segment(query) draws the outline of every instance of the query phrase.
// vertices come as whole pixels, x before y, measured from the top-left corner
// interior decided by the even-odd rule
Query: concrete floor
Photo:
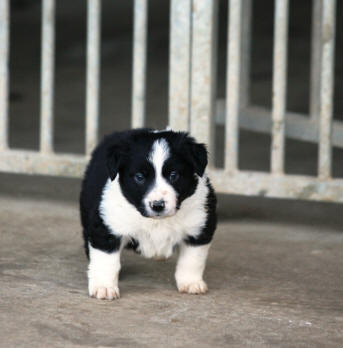
[[[176,289],[173,278],[175,259],[159,262],[144,259],[128,251],[124,253],[120,284],[122,298],[113,302],[101,301],[89,298],[87,294],[86,261],[82,248],[77,206],[73,203],[27,199],[18,200],[11,197],[2,196],[0,200],[0,316],[0,347],[122,347],[180,347],[343,347],[343,291],[342,260],[343,234],[336,230],[322,227],[309,227],[292,224],[274,224],[245,219],[233,222],[221,220],[210,254],[205,277],[210,289],[208,294],[199,296],[179,294]]]

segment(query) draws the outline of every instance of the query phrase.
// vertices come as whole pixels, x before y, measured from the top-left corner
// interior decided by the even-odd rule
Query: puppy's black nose
[[[160,200],[158,201],[154,200],[156,201],[150,202],[150,204],[151,208],[156,212],[160,212],[165,208],[165,204],[164,200]]]

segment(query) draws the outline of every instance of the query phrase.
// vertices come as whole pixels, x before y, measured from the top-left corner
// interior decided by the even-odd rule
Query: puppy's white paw
[[[178,290],[178,291],[182,293],[197,294],[203,294],[207,292],[208,291],[208,287],[206,283],[202,280],[198,280],[200,281],[186,282],[180,282],[177,284]]]
[[[120,296],[120,292],[118,287],[116,286],[100,286],[94,285],[96,286],[89,286],[89,295],[92,297],[103,300],[108,299],[106,300],[111,300],[118,299]]]

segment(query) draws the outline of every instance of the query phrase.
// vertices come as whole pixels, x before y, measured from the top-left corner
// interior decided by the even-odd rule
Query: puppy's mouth
[[[139,211],[143,217],[159,220],[171,217],[175,215],[177,211],[177,209],[172,210],[164,212],[160,212],[148,211],[146,209],[142,208],[138,210]]]
[[[148,216],[149,217],[155,219],[162,219],[174,216],[176,214],[174,213],[170,214],[156,213],[156,214]]]

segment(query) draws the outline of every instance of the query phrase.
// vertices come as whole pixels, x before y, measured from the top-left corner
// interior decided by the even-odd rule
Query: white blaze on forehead
[[[165,179],[162,174],[163,165],[170,156],[170,151],[168,143],[165,139],[162,138],[157,140],[153,143],[151,152],[148,157],[148,159],[154,167],[155,173],[155,181],[153,186],[146,196],[144,200],[147,210],[151,212],[150,207],[150,203],[154,201],[158,201],[163,200],[165,203],[165,207],[164,214],[169,215],[174,214],[176,210],[176,193],[174,189]]]
[[[153,144],[151,153],[150,153],[148,158],[149,160],[153,165],[155,169],[156,173],[156,175],[158,175],[162,172],[162,168],[164,163],[169,157],[170,153],[169,148],[169,146],[165,139],[157,139]]]

